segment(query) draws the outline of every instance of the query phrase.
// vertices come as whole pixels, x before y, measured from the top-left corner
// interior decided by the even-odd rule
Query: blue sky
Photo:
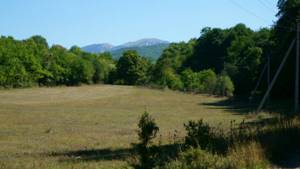
[[[116,45],[129,41],[132,41],[143,38],[158,38],[174,42],[181,41],[200,36],[200,30],[205,26],[214,27],[227,28],[239,23],[243,23],[255,30],[272,25],[276,19],[275,15],[277,11],[276,4],[278,0],[4,0],[0,2],[0,35],[10,35],[18,39],[24,39],[34,35],[41,35],[45,37],[50,45],[55,44],[60,44],[66,47],[74,45],[83,46],[89,44],[107,42]]]

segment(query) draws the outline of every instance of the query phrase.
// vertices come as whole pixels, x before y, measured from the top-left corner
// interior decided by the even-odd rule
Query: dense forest
[[[162,87],[166,87],[177,90],[205,93],[230,96],[233,94],[240,95],[248,95],[252,91],[269,56],[271,57],[271,71],[273,76],[290,44],[295,37],[296,33],[296,19],[299,18],[300,8],[300,3],[296,0],[279,0],[278,5],[279,11],[277,15],[279,20],[270,28],[262,28],[259,30],[252,30],[243,24],[238,24],[230,28],[224,29],[207,27],[202,29],[200,38],[185,42],[173,43],[166,49],[158,60],[154,63],[149,60],[145,57],[140,56],[136,51],[125,51],[119,60],[113,60],[110,53],[94,54],[88,53],[75,46],[68,49],[58,45],[49,46],[45,38],[37,35],[25,40],[16,40],[12,37],[1,36],[0,41],[0,86],[4,88],[12,88],[36,86],[76,85],[85,84],[100,83],[132,85],[141,85]],[[293,78],[295,51],[289,58],[288,62],[280,76],[273,92],[275,96],[288,96],[291,94],[294,82]],[[263,91],[266,89],[267,85],[266,79],[259,88]]]

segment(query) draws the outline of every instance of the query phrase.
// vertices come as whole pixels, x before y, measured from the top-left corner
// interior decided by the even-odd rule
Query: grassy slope
[[[205,106],[204,103],[213,103],[225,99],[199,95],[193,95],[176,92],[155,90],[134,87],[120,86],[110,86],[96,85],[94,86],[70,87],[43,88],[0,90],[0,168],[37,168],[74,168],[78,169],[83,168],[118,168],[126,163],[121,160],[116,159],[112,160],[104,159],[100,160],[86,159],[81,160],[79,156],[75,157],[68,157],[61,155],[57,156],[52,154],[59,153],[64,153],[69,151],[86,150],[92,149],[96,150],[109,149],[114,150],[120,148],[129,148],[131,143],[136,141],[136,135],[135,130],[137,126],[137,122],[140,115],[145,109],[155,117],[161,129],[160,133],[164,143],[169,143],[171,134],[175,129],[179,131],[179,135],[184,135],[183,123],[189,120],[203,118],[210,123],[215,124],[222,122],[227,126],[232,119],[241,120],[245,116],[231,112],[222,107]]]

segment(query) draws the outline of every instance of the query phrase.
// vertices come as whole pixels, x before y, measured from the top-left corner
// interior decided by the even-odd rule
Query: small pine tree
[[[159,129],[159,128],[155,122],[155,121],[146,111],[141,117],[139,122],[138,125],[139,128],[138,133],[140,143],[137,145],[137,149],[139,157],[139,164],[134,167],[137,168],[146,169],[150,169],[153,168],[155,165],[155,156],[156,152],[154,151],[150,145],[151,144],[151,140],[155,138]]]

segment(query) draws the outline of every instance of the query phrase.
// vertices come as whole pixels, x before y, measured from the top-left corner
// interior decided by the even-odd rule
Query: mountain
[[[147,39],[143,39],[132,42],[128,42],[121,45],[115,46],[106,43],[102,44],[94,44],[82,47],[82,50],[92,53],[97,53],[110,52],[115,59],[116,57],[116,59],[120,57],[124,51],[129,50],[135,50],[141,55],[155,60],[160,57],[161,53],[162,55],[163,50],[169,46],[169,42],[167,41],[162,40],[153,38],[149,38]]]
[[[143,39],[132,42],[128,42],[124,44],[114,47],[115,50],[123,48],[141,47],[150,46],[162,44],[169,44],[169,42],[167,41],[162,40],[153,38],[149,38],[147,39]]]
[[[157,60],[161,55],[164,49],[165,49],[170,45],[168,44],[155,44],[157,45],[144,46],[136,47],[132,47],[122,48],[115,50],[111,51],[112,56],[117,59],[121,57],[123,53],[124,52],[128,50],[134,50],[138,52],[139,54],[140,55],[149,58],[151,60]]]
[[[104,52],[109,51],[114,47],[113,45],[106,43],[102,43],[104,44],[94,44],[82,47],[82,50],[87,52],[94,53],[100,53]]]

